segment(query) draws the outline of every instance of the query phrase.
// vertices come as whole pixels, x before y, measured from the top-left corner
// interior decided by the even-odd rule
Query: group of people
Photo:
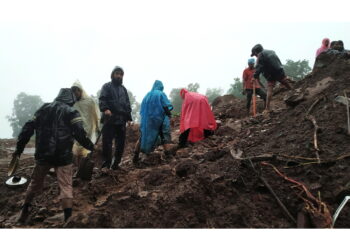
[[[265,50],[261,44],[256,44],[252,49],[251,57],[256,57],[257,61],[253,58],[248,59],[248,66],[243,72],[242,81],[243,79],[243,94],[247,96],[247,114],[250,115],[250,110],[251,102],[253,94],[257,95],[264,100],[265,106],[264,112],[267,113],[271,110],[271,102],[272,98],[273,90],[277,82],[281,84],[286,88],[290,90],[292,87],[293,80],[289,79],[286,75],[282,64],[279,58],[276,53],[272,50]],[[261,86],[260,77],[261,73],[267,81],[267,95]]]
[[[96,140],[102,133],[102,147],[103,161],[102,168],[118,169],[122,159],[125,144],[127,124],[132,122],[131,107],[127,90],[123,84],[124,70],[116,65],[111,74],[111,81],[102,86],[98,105],[84,90],[78,80],[69,88],[62,88],[53,102],[45,104],[35,112],[34,117],[24,125],[18,137],[17,145],[12,157],[19,157],[23,152],[24,148],[34,133],[36,137],[35,165],[18,221],[24,223],[29,215],[32,199],[42,191],[44,179],[50,168],[54,168],[60,189],[60,195],[65,221],[72,215],[73,199],[72,181],[73,177],[73,159],[76,166],[80,167],[83,158],[91,152],[96,152]],[[180,121],[180,133],[178,145],[173,144],[171,136],[171,113],[173,107],[164,91],[164,84],[156,79],[151,90],[142,100],[140,114],[140,137],[136,144],[133,157],[133,163],[138,164],[140,153],[148,154],[154,151],[157,146],[163,145],[165,155],[171,155],[178,149],[186,147],[188,141],[195,143],[213,134],[217,127],[217,123],[206,96],[201,94],[182,89],[179,94],[183,100]],[[269,111],[274,86],[279,82],[288,89],[292,89],[292,80],[287,77],[280,60],[274,51],[264,49],[261,44],[256,44],[251,51],[251,57],[256,57],[257,61],[253,58],[248,59],[248,66],[243,72],[243,91],[247,96],[247,110],[249,114],[252,95],[255,94],[265,101],[265,110]],[[261,73],[267,79],[267,95],[262,88],[259,78]],[[323,41],[324,48],[318,50],[318,54],[328,51],[329,39]],[[113,141],[115,141],[115,152],[112,152]],[[339,40],[336,45],[339,50]]]
[[[321,53],[332,54],[337,54],[350,55],[350,51],[345,49],[344,46],[344,44],[342,40],[336,40],[331,42],[329,38],[325,38],[322,40],[322,44],[321,47],[317,49],[316,54],[316,59]]]
[[[32,201],[36,195],[42,192],[45,177],[51,168],[55,170],[60,191],[60,198],[65,221],[72,216],[73,200],[73,162],[79,168],[83,159],[91,152],[96,152],[96,140],[102,133],[102,151],[103,161],[102,168],[118,169],[124,150],[127,124],[132,121],[130,100],[126,89],[123,84],[124,70],[118,66],[113,69],[111,76],[111,81],[103,85],[100,93],[98,107],[94,100],[85,92],[78,80],[69,88],[62,88],[53,102],[45,104],[36,111],[32,119],[25,123],[18,137],[16,148],[13,157],[20,157],[31,137],[35,134],[35,158],[36,162],[18,220],[19,223],[24,223],[28,218]],[[163,91],[164,87],[162,81],[156,80],[151,90],[144,98],[141,105],[140,137],[137,143],[133,159],[134,163],[138,162],[140,152],[147,154],[151,153],[159,145],[163,145],[166,155],[172,154],[178,149],[186,146],[188,141],[196,142],[212,134],[217,127],[216,121],[210,107],[207,97],[198,93],[190,92],[183,88],[179,94],[183,100],[181,116],[179,144],[177,146],[172,143],[170,124],[171,113],[173,106]],[[114,158],[112,150],[113,141],[115,141]]]

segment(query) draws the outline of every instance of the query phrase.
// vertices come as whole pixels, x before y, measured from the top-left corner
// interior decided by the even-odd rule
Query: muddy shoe
[[[19,216],[17,220],[17,223],[22,224],[24,224],[26,221],[30,213],[29,208],[32,205],[28,204],[24,204],[21,211]]]
[[[132,160],[133,164],[138,164],[139,162],[139,153],[135,152]]]
[[[106,168],[109,169],[111,164],[111,161],[105,161],[102,165],[101,169],[102,168]]]
[[[115,170],[120,169],[119,164],[115,162],[114,164],[113,162],[113,165],[111,167],[112,170]]]

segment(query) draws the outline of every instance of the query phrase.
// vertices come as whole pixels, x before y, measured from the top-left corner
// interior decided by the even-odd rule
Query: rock
[[[189,148],[183,148],[176,151],[176,156],[180,158],[188,158],[189,156]]]

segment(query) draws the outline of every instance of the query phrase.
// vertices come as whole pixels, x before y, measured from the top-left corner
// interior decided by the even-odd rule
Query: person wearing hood
[[[250,58],[249,60],[248,58],[248,68],[246,68],[243,72],[242,81],[243,79],[243,94],[247,94],[247,106],[246,104],[247,110],[247,114],[249,117],[252,97],[253,95],[253,88],[255,88],[255,95],[259,95],[261,99],[263,99],[265,103],[265,107],[266,105],[266,95],[264,91],[262,90],[258,80],[255,80],[253,77],[255,70],[254,63],[255,65],[255,60],[254,58]]]
[[[104,160],[102,168],[111,168],[116,171],[121,161],[124,150],[126,133],[126,122],[132,121],[131,112],[131,106],[127,90],[123,85],[124,70],[120,67],[116,65],[111,74],[111,81],[103,85],[99,99],[99,105],[102,116],[101,122],[103,123],[102,133],[103,155]],[[112,165],[112,148],[113,140],[115,140],[115,157]]]
[[[133,162],[137,163],[139,159],[139,155],[140,151],[146,154],[148,154],[154,151],[155,147],[159,144],[163,145],[166,155],[172,150],[170,124],[171,110],[174,108],[163,91],[164,87],[162,82],[157,79],[153,85],[152,89],[143,99],[141,105],[140,116],[141,114],[140,132],[141,136],[136,145],[134,155]]]
[[[256,56],[257,58],[257,62],[256,69],[254,75],[254,79],[258,82],[261,72],[267,81],[267,93],[266,106],[264,112],[270,112],[270,105],[272,98],[273,89],[275,86],[277,81],[284,85],[288,89],[292,89],[290,83],[294,82],[286,76],[282,64],[280,60],[274,51],[270,50],[265,50],[261,44],[256,44],[252,49],[251,57]]]
[[[73,199],[72,176],[73,175],[72,162],[73,157],[72,150],[74,139],[78,141],[83,147],[91,151],[94,151],[94,145],[88,137],[83,126],[83,120],[79,113],[73,106],[76,100],[76,97],[70,88],[62,88],[55,100],[51,103],[46,103],[36,111],[32,119],[25,123],[18,137],[16,148],[13,157],[20,157],[26,145],[35,132],[35,157],[36,163],[31,177],[31,181],[26,192],[24,204],[17,222],[24,223],[29,215],[29,210],[32,201],[37,194],[42,192],[44,179],[50,168],[54,168],[56,173],[58,183],[60,190],[60,196],[62,207],[64,211],[65,222],[72,214]]]
[[[187,142],[188,141],[192,142],[196,142],[201,140],[213,134],[213,131],[216,130],[217,126],[215,118],[208,102],[207,97],[201,94],[182,89],[180,92],[180,95],[183,100],[181,112],[180,125],[179,148],[185,147]]]
[[[97,136],[99,130],[100,112],[93,98],[88,95],[83,88],[78,79],[76,82],[74,82],[71,88],[77,98],[77,100],[73,107],[79,112],[83,120],[84,129],[87,133],[87,135],[91,141],[96,142]],[[85,149],[84,147],[79,144],[76,140],[73,147],[73,153],[75,160],[75,166],[79,167],[82,159],[87,156],[90,151]]]
[[[316,58],[323,52],[327,51],[330,47],[330,40],[329,38],[325,38],[322,40],[322,44],[321,47],[317,49],[316,54]]]

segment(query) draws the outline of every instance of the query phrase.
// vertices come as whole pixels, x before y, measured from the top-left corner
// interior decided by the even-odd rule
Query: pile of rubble
[[[44,195],[39,197],[34,205],[30,223],[25,227],[120,228],[284,228],[307,227],[331,227],[333,214],[345,196],[350,194],[350,136],[347,129],[347,106],[335,100],[339,96],[350,95],[350,60],[338,57],[329,59],[329,64],[316,63],[314,72],[301,81],[297,82],[293,91],[279,91],[274,97],[275,110],[265,117],[261,114],[251,118],[246,117],[245,100],[240,100],[230,96],[223,96],[214,101],[213,109],[217,119],[221,120],[221,125],[214,136],[177,151],[176,155],[165,157],[161,147],[147,157],[143,156],[137,168],[131,163],[133,148],[138,137],[138,129],[136,125],[128,128],[128,143],[121,169],[114,171],[100,171],[101,159],[97,158],[92,181],[87,183],[78,180],[74,180],[74,214],[67,223],[63,223],[58,198],[58,187],[54,175],[47,178]],[[0,166],[0,192],[3,194],[0,199],[0,227],[16,227],[15,219],[19,211],[25,188],[12,189],[4,185],[6,164],[4,159]],[[350,206],[343,208],[334,227],[350,227]],[[22,161],[22,174],[29,179],[33,160]],[[174,121],[173,138],[176,144],[178,133],[178,121]]]

